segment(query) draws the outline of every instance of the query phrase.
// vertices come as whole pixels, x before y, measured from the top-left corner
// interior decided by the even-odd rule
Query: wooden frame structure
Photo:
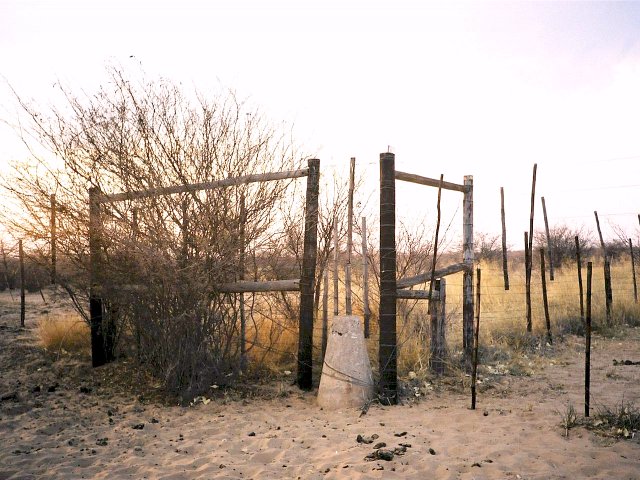
[[[430,292],[425,290],[405,290],[406,288],[441,278],[463,271],[463,346],[466,360],[472,357],[474,324],[473,271],[474,256],[473,245],[473,176],[465,176],[463,185],[438,180],[395,170],[395,153],[380,153],[380,305],[379,309],[380,333],[379,342],[380,398],[385,402],[391,404],[397,403],[397,348],[396,321],[396,302],[398,298],[440,300],[439,289]],[[432,272],[428,272],[412,277],[396,279],[395,198],[395,180],[405,181],[422,185],[446,189],[463,193],[463,262]]]
[[[108,328],[103,321],[104,308],[101,293],[101,234],[102,230],[101,205],[123,201],[221,188],[251,183],[307,177],[302,274],[300,279],[271,281],[265,282],[239,281],[218,286],[219,292],[232,293],[282,291],[300,291],[300,303],[297,382],[300,388],[308,390],[312,388],[312,352],[314,282],[317,252],[317,236],[320,159],[308,159],[308,168],[298,170],[241,176],[203,183],[154,188],[146,190],[108,194],[102,193],[97,187],[89,188],[89,209],[90,287],[89,298],[91,334],[92,363],[95,368],[113,360]]]

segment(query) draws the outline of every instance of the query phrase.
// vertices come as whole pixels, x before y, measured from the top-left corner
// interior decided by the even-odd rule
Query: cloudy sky
[[[354,155],[367,180],[362,193],[376,203],[379,153],[391,148],[396,155],[397,169],[461,183],[464,174],[474,175],[476,230],[499,233],[500,186],[506,188],[509,243],[519,248],[528,223],[532,166],[538,163],[538,195],[545,196],[551,222],[593,226],[593,211],[598,209],[606,236],[614,236],[609,223],[620,225],[635,236],[640,208],[640,2],[526,2],[227,1],[150,1],[0,0],[0,74],[23,95],[46,102],[56,80],[89,91],[105,80],[105,65],[114,63],[136,71],[142,67],[149,76],[165,76],[205,91],[225,85],[261,107],[273,120],[291,123],[306,151],[321,158],[323,171],[342,170]],[[399,185],[398,214],[407,220],[426,213],[434,224],[435,195],[421,188]],[[22,154],[9,127],[0,123],[0,167]],[[0,86],[0,119],[12,119],[12,102],[4,80]],[[446,196],[446,220],[457,222],[459,198],[454,193]]]

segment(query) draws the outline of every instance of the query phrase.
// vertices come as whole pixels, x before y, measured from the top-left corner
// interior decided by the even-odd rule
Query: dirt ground
[[[199,478],[258,479],[287,478],[299,479],[365,478],[404,479],[640,479],[640,433],[629,432],[634,438],[622,439],[595,433],[579,425],[571,429],[567,438],[560,422],[568,404],[573,404],[581,418],[584,410],[584,338],[570,336],[549,355],[531,360],[529,375],[514,375],[498,368],[484,369],[476,411],[470,410],[468,389],[463,389],[456,378],[437,384],[416,386],[419,397],[408,396],[400,406],[386,407],[374,404],[364,416],[359,410],[325,411],[316,406],[314,393],[304,393],[291,386],[291,377],[284,374],[268,395],[242,396],[216,390],[192,406],[166,405],[154,391],[144,391],[142,381],[127,363],[91,369],[89,359],[44,353],[36,344],[33,330],[38,317],[58,307],[43,304],[38,294],[30,296],[26,330],[19,329],[18,304],[4,292],[0,298],[0,479],[57,478],[126,478],[183,479]],[[634,328],[615,338],[594,337],[592,349],[592,413],[603,406],[616,407],[623,401],[640,404],[640,365],[614,364],[614,360],[640,361],[640,329]],[[366,459],[382,441],[388,450],[396,450],[392,460]]]

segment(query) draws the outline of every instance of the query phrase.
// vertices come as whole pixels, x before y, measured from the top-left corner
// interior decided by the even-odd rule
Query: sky
[[[275,122],[293,123],[296,137],[306,152],[321,159],[321,171],[346,173],[351,156],[366,180],[359,195],[376,211],[379,153],[390,150],[396,154],[396,169],[462,184],[464,174],[474,176],[475,231],[500,233],[500,186],[505,188],[508,243],[518,249],[529,220],[532,165],[537,162],[536,228],[542,228],[540,195],[545,197],[550,223],[595,227],[593,211],[598,211],[606,238],[615,237],[612,225],[619,225],[636,238],[640,200],[640,2],[571,2],[247,1],[156,1],[0,0],[0,121],[0,169],[25,154],[8,125],[16,115],[7,82],[23,96],[46,104],[58,80],[77,90],[90,91],[105,81],[107,64],[145,71],[149,77],[166,77],[204,92],[226,86],[258,106]],[[397,183],[398,216],[403,222],[422,221],[435,226],[435,189]],[[443,223],[461,224],[461,195],[447,192],[443,197]]]

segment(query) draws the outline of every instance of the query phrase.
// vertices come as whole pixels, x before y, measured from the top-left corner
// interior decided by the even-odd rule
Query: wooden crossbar
[[[426,300],[429,300],[429,290],[413,290],[397,289],[397,298],[400,299]],[[439,300],[440,296],[438,291],[435,290],[431,292],[431,300]]]
[[[407,277],[397,281],[397,289],[406,288],[430,281],[432,278],[431,272],[427,272],[413,277]],[[472,267],[464,263],[457,263],[435,271],[433,277],[437,279],[446,276],[465,271],[470,271]]]
[[[427,186],[430,186],[438,188],[440,185],[440,179],[434,179],[418,175],[399,171],[395,171],[395,179]],[[444,181],[442,183],[442,188],[445,189],[466,193],[469,189],[467,186]]]

